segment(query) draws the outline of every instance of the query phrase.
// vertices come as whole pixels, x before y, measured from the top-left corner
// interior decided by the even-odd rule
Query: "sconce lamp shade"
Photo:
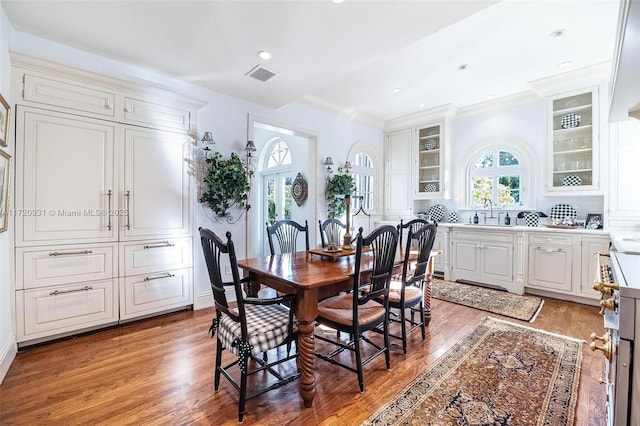
[[[328,166],[330,166],[334,164],[332,159],[331,157],[327,157],[324,164]]]
[[[349,173],[349,172],[352,167],[350,161],[346,161],[344,167],[347,173]]]
[[[245,150],[249,156],[251,153],[256,151],[256,147],[253,141],[248,141],[245,147]]]
[[[210,132],[204,132],[204,134],[201,140],[199,141],[206,147],[203,149],[208,150],[210,150],[209,149],[208,145],[213,144],[215,144],[215,142],[212,136],[212,133]]]

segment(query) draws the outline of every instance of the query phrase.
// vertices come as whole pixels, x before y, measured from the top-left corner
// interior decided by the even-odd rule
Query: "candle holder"
[[[352,242],[352,237],[350,231],[351,227],[350,220],[350,205],[351,195],[345,195],[344,200],[346,207],[346,231],[343,238],[343,243],[342,250],[354,250]]]

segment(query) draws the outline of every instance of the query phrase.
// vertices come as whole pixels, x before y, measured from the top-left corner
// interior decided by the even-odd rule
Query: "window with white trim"
[[[483,207],[489,200],[495,205],[499,205],[507,208],[521,205],[524,201],[522,184],[526,178],[526,171],[520,159],[508,149],[494,148],[483,153],[471,161],[469,167],[469,204],[471,208]]]

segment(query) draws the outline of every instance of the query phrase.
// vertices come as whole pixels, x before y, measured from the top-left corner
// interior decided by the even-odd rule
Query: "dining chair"
[[[406,229],[415,231],[420,228],[430,223],[426,220],[422,219],[413,219],[406,223],[404,223],[403,219],[400,219],[400,224],[398,225],[399,237],[399,244],[402,248],[403,242],[403,238],[404,230]]]
[[[274,242],[274,236],[278,243],[279,253],[292,253],[297,251],[297,240],[300,233],[304,233],[307,251],[310,247],[309,240],[309,233],[308,222],[305,220],[304,226],[292,220],[285,219],[278,221],[271,226],[268,221],[266,224],[266,229],[269,245],[271,255],[277,254],[276,253]]]
[[[392,277],[388,299],[390,321],[399,322],[401,326],[401,332],[400,336],[389,333],[390,337],[402,340],[403,353],[407,354],[407,335],[421,327],[422,339],[426,339],[425,322],[424,291],[424,286],[431,284],[426,282],[426,276],[437,229],[437,223],[427,223],[416,227],[415,231],[409,226],[407,241],[403,251],[404,257],[402,271],[399,281]],[[406,309],[410,309],[411,317],[406,316]],[[378,303],[384,303],[383,298],[377,298]],[[417,312],[419,316],[419,320],[414,319]],[[397,314],[390,309],[400,310]],[[407,324],[411,326],[408,330]]]
[[[216,314],[209,331],[212,339],[217,332],[217,340],[214,381],[214,389],[218,392],[221,374],[227,379],[239,393],[238,413],[239,423],[244,419],[246,401],[296,380],[300,376],[295,367],[295,373],[284,375],[272,367],[297,358],[297,344],[295,353],[291,352],[292,343],[297,339],[297,322],[292,311],[281,304],[285,302],[292,302],[295,296],[289,295],[267,299],[250,297],[245,297],[242,288],[247,279],[240,279],[234,246],[230,231],[226,233],[226,244],[211,230],[199,228],[200,237],[215,303]],[[257,373],[261,375],[271,374],[275,379],[249,393],[247,383],[248,377]],[[222,266],[227,260],[232,272],[232,281],[226,283],[222,279]],[[273,351],[276,358],[270,362],[266,361],[267,356],[257,357],[281,346],[286,346],[286,356],[282,356],[281,350]],[[223,350],[225,350],[236,356],[228,365],[222,366]],[[227,298],[227,289],[232,290],[236,300],[234,307]],[[238,371],[241,379],[237,382]]]
[[[320,325],[348,333],[351,341],[345,343],[339,338],[330,338],[323,334],[315,333],[315,338],[337,346],[335,350],[327,354],[316,353],[316,357],[351,371],[357,373],[360,391],[364,393],[363,367],[379,355],[385,354],[386,368],[390,370],[390,359],[387,315],[388,311],[388,299],[390,278],[394,265],[398,239],[398,232],[395,226],[385,225],[374,230],[367,236],[363,238],[363,228],[359,229],[356,241],[355,260],[352,291],[319,301],[316,322]],[[383,329],[383,346],[369,339],[364,332],[376,329],[381,324]],[[355,365],[341,361],[338,355],[346,350],[353,351],[355,355]],[[361,274],[362,260],[373,257],[372,271]],[[369,351],[367,359],[362,359],[361,343],[371,345],[373,352]],[[371,248],[369,252],[363,252],[363,248]],[[377,297],[381,299],[380,303],[376,302]],[[364,275],[370,277],[363,280]]]
[[[335,244],[339,246],[343,244],[343,236],[346,231],[346,225],[338,219],[333,218],[329,218],[323,222],[318,220],[322,247],[325,248],[330,244]]]

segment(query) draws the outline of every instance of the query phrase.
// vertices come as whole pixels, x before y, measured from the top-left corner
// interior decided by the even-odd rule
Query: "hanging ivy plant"
[[[336,174],[327,179],[326,191],[327,213],[329,218],[339,218],[345,213],[346,207],[344,200],[344,195],[351,195],[356,189],[354,179],[352,175],[343,173],[343,169],[339,167]]]
[[[242,161],[237,154],[232,153],[229,159],[223,159],[219,152],[214,152],[212,156],[206,159],[207,168],[203,180],[208,189],[201,195],[199,201],[211,208],[218,217],[230,217],[229,209],[234,207],[249,210],[248,195],[250,190],[249,177]]]

